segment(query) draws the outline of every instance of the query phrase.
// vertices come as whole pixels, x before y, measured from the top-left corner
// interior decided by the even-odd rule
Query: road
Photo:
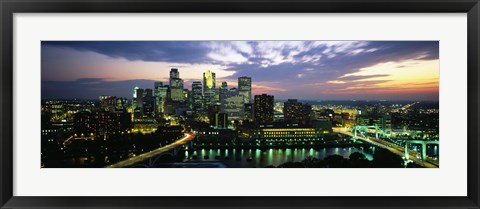
[[[141,154],[131,158],[121,161],[111,165],[107,166],[107,168],[119,168],[131,166],[146,160],[155,156],[163,153],[182,145],[195,138],[195,134],[189,133],[185,133],[184,137],[172,143],[154,150],[144,153]]]
[[[357,133],[357,139],[359,139],[366,142],[377,146],[388,150],[393,153],[398,155],[402,157],[404,157],[405,153],[404,147],[379,139],[368,137],[364,137]],[[418,153],[418,152],[410,150],[409,151],[409,160],[411,160],[419,165],[429,168],[438,168],[438,164],[437,164],[431,160],[428,159],[425,161],[416,157]],[[348,131],[344,128],[333,128],[334,130],[332,131],[339,133],[350,136],[354,137],[354,134]]]

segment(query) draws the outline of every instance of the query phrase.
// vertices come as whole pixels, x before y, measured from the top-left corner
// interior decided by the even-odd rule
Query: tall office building
[[[162,92],[164,85],[163,87],[163,82],[160,82],[158,81],[154,83],[154,89],[155,107],[155,113],[158,114],[162,112],[163,112],[163,100],[165,99],[166,93],[166,91],[164,95],[163,96]]]
[[[224,101],[224,104],[222,108],[223,112],[227,114],[229,120],[239,120],[244,118],[244,97],[239,92],[236,88],[231,88],[226,94]]]
[[[135,100],[136,106],[134,110],[134,118],[137,119],[142,118],[143,116],[143,105],[144,89],[138,88],[136,90]]]
[[[243,76],[245,77],[239,77],[238,80],[238,89],[240,93],[240,94],[244,96],[244,103],[251,103],[251,89],[252,91],[251,84],[251,77],[247,77]]]
[[[183,91],[184,91],[183,81],[184,80],[180,79],[180,75],[178,69],[174,68],[172,68],[170,72],[170,79],[169,81],[171,93],[171,97],[172,101],[178,101],[183,102],[185,99]]]
[[[128,102],[126,98],[118,98],[114,96],[105,96],[103,95],[99,97],[100,104],[100,108],[104,111],[115,112],[123,112],[127,110],[127,108]]]
[[[80,135],[81,134],[88,135],[92,134],[94,136],[98,139],[108,139],[112,135],[119,134],[125,132],[129,130],[131,125],[131,118],[129,114],[124,112],[95,111],[91,112],[80,112],[74,115],[73,120],[74,124],[75,124],[73,128],[75,133]]]
[[[153,89],[156,93],[158,91],[156,90],[163,86],[163,82],[159,81],[155,81],[154,86],[156,87]]]
[[[263,94],[261,95],[255,95],[254,108],[254,121],[260,124],[266,124],[271,123],[273,122],[274,110],[274,96],[272,95]]]
[[[224,101],[226,94],[228,90],[227,82],[225,81],[224,80],[221,84],[220,88],[219,89],[219,102],[222,107],[223,107],[224,103]]]
[[[213,126],[217,128],[227,128],[228,126],[228,115],[225,113],[216,113],[215,115],[214,122]]]
[[[284,115],[284,121],[290,123],[307,123],[310,118],[311,107],[309,105],[305,105],[299,102],[295,99],[287,99],[289,100],[284,103],[283,111]]]
[[[204,107],[207,108],[211,105],[214,104],[215,104],[215,81],[216,83],[215,77],[215,73],[209,70],[207,70],[207,71],[203,73],[203,89]]]
[[[202,87],[202,83],[199,81],[194,81],[192,84],[192,108],[194,111],[198,111],[202,109],[203,104]]]
[[[157,108],[160,108],[160,112],[165,112],[164,109],[165,105],[165,101],[170,100],[172,99],[168,97],[172,94],[170,94],[170,89],[168,85],[164,85],[159,88],[159,97],[161,98],[161,102],[159,107]]]
[[[128,108],[128,99],[126,98],[116,98],[115,103],[115,112],[126,112],[126,111]]]
[[[221,84],[221,89],[222,89],[229,90],[227,89],[228,85],[226,81],[223,81]]]
[[[137,89],[138,91],[139,87],[137,86],[135,86],[133,90],[132,101],[132,111],[135,111],[136,107]]]
[[[253,119],[254,114],[253,109],[253,104],[251,103],[247,103],[245,104],[244,105],[244,120],[249,121],[253,121],[254,117]]]
[[[215,116],[216,114],[221,112],[221,109],[220,105],[212,105],[208,107],[207,112],[207,113],[209,120],[210,125],[214,125],[215,121]]]
[[[360,126],[374,126],[378,127],[378,128],[383,135],[387,135],[391,134],[392,127],[391,122],[391,115],[366,114],[362,113],[362,114],[357,115],[356,124]]]
[[[142,118],[143,116],[143,100],[144,90],[138,87],[135,87],[132,101],[132,109],[134,121]]]
[[[113,112],[115,110],[116,104],[116,97],[112,96],[111,96],[101,95],[103,96],[99,96],[100,106],[101,109],[105,111],[108,111]]]
[[[187,102],[187,107],[191,110],[193,110],[193,92],[189,90],[187,90],[186,100]]]
[[[153,90],[151,89],[145,89],[144,92],[144,98],[145,96],[149,96],[153,97]]]
[[[220,105],[220,92],[218,88],[214,88],[216,89],[213,89],[214,94],[213,95],[212,102],[213,104],[217,104]]]
[[[151,89],[144,89],[146,90],[136,87],[135,86],[135,91],[133,100],[135,104],[134,107],[133,111],[134,117],[134,121],[138,121],[153,120],[154,113],[155,109],[155,100],[153,94],[153,90]]]
[[[170,79],[175,78],[180,78],[179,72],[177,68],[171,68],[170,73]]]
[[[204,94],[207,91],[215,88],[216,76],[217,75],[210,70],[207,70],[207,71],[203,73],[203,80]]]
[[[142,102],[143,102],[142,106],[143,110],[143,119],[152,120],[153,120],[154,116],[155,108],[154,110],[155,104],[155,100],[154,98],[152,89],[145,89],[143,98]]]
[[[183,89],[183,91],[184,101],[186,102],[186,106],[191,109],[192,108],[191,103],[191,93],[192,93],[189,89],[185,88],[187,89]]]

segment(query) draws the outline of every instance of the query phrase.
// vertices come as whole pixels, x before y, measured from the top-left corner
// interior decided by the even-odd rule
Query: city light
[[[197,46],[195,42],[168,42],[159,44],[146,58],[142,50],[150,50],[147,45],[125,53],[123,49],[117,49],[119,54],[109,55],[112,62],[116,61],[139,67],[137,71],[129,71],[135,79],[121,80],[110,79],[105,76],[80,78],[73,85],[65,81],[65,88],[84,88],[72,92],[75,98],[68,98],[59,92],[65,89],[52,89],[54,81],[42,81],[42,92],[49,90],[42,99],[41,168],[299,168],[439,168],[439,156],[438,51],[438,42],[405,43],[389,42],[366,42],[362,45],[320,42],[245,42],[243,50],[227,41],[217,45],[207,42]],[[181,50],[186,46],[199,47],[210,46],[207,58],[201,56],[204,50],[192,50],[187,62],[181,58],[191,51],[173,55],[167,50]],[[127,71],[123,66],[115,65],[119,70],[114,73],[105,64],[105,75],[120,78]],[[101,42],[91,46],[88,41],[82,50],[91,50],[104,44],[112,49],[117,47]],[[151,62],[151,66],[162,62],[161,67],[144,70],[145,62]],[[56,70],[55,60],[46,60],[46,65]],[[71,74],[93,75],[97,72],[77,71]],[[43,69],[47,77],[53,77],[52,69]],[[430,54],[416,58],[413,52]],[[385,51],[389,46],[399,51]],[[136,41],[124,47],[136,46]],[[212,62],[206,66],[205,59]],[[102,54],[106,50],[96,50]],[[224,61],[228,58],[237,61]]]

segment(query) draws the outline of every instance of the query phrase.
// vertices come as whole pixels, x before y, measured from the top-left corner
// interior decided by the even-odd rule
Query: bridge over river
[[[191,133],[185,133],[184,137],[172,143],[154,150],[144,153],[141,154],[136,156],[116,163],[111,165],[107,166],[107,168],[118,168],[129,167],[152,158],[170,151],[171,150],[175,150],[195,138],[195,134]]]
[[[400,156],[407,162],[410,161],[414,162],[419,165],[429,168],[438,168],[439,166],[438,162],[426,156],[426,144],[438,144],[438,141],[422,141],[414,140],[410,141],[406,140],[405,147],[389,142],[385,141],[375,137],[364,136],[356,133],[356,131],[353,133],[346,128],[333,128],[334,132],[342,134],[353,137],[357,139],[388,150],[391,152]],[[417,155],[421,153],[419,153],[413,150],[409,150],[408,145],[410,144],[421,144],[422,148],[421,159],[417,158]]]

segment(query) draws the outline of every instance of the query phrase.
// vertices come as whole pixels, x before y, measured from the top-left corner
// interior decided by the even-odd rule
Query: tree
[[[306,158],[302,161],[302,162],[305,167],[308,168],[316,168],[320,167],[320,160],[319,160],[316,158],[310,156]]]
[[[355,152],[351,154],[350,153],[349,160],[349,167],[358,168],[360,168],[371,167],[370,162],[366,157],[365,155],[359,152]]]
[[[327,156],[324,160],[327,167],[334,168],[340,168],[345,167],[346,163],[346,161],[342,156],[338,155],[329,155],[331,156]]]
[[[377,149],[374,154],[373,157],[373,167],[380,168],[399,168],[403,167],[403,159],[399,156],[385,149]]]
[[[304,164],[300,162],[286,162],[286,163],[279,165],[278,168],[305,168]]]

